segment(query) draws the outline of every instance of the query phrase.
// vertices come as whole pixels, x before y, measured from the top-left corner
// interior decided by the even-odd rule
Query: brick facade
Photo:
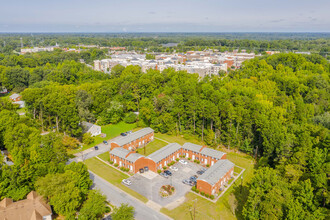
[[[125,148],[123,149],[132,150],[136,150],[138,148],[143,147],[154,139],[154,134],[153,132],[147,135],[137,139],[129,143],[122,146],[121,147]]]
[[[220,178],[216,184],[212,185],[209,183],[203,180],[197,180],[197,183],[196,188],[201,192],[203,192],[209,195],[213,195],[217,194],[224,185],[224,184],[230,180],[233,175],[233,172],[234,168],[231,168],[224,176]]]

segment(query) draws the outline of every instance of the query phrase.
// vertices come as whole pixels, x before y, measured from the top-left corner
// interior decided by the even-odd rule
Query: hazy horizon
[[[15,1],[8,1],[2,4],[3,9],[0,15],[0,32],[5,33],[109,33],[188,33],[200,33],[253,32],[280,32],[291,33],[295,32],[312,33],[330,32],[330,1],[324,0],[293,0],[289,1],[283,0],[253,0],[249,1],[241,0],[226,1],[220,0],[175,0],[161,1],[141,0],[137,1],[129,0],[122,1],[116,0],[111,1],[101,0],[96,0],[92,2],[84,0],[61,0],[55,1],[33,0],[28,1],[19,0]]]

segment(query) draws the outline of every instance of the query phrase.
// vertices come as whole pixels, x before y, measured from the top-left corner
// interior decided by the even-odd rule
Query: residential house
[[[82,122],[83,132],[84,133],[91,133],[91,136],[96,136],[101,134],[101,126],[96,125],[88,122]]]

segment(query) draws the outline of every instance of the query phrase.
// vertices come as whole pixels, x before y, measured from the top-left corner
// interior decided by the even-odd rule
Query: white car
[[[127,179],[123,179],[125,180],[122,180],[122,183],[128,186],[129,186],[133,183],[129,180]]]
[[[188,163],[187,161],[183,160],[179,160],[180,163],[184,165]]]
[[[173,171],[178,171],[178,168],[173,166],[172,166],[169,168]]]

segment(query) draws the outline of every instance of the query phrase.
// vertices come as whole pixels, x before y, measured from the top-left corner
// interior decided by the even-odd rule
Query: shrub
[[[204,196],[206,194],[204,192],[200,192],[202,193],[200,194]]]
[[[157,170],[157,171],[159,175],[162,171],[160,169]]]
[[[120,167],[120,170],[125,171],[125,168],[124,167]]]
[[[191,158],[188,158],[188,160],[191,160]]]
[[[165,166],[163,166],[163,169],[166,170],[168,168]]]
[[[176,161],[179,161],[181,159],[177,158],[176,157]]]
[[[200,192],[197,188],[196,191],[198,194]]]
[[[135,113],[131,112],[129,113],[128,113],[124,119],[124,123],[125,122],[129,124],[133,124],[132,123],[136,122],[137,118],[137,115]]]
[[[196,191],[196,186],[193,186],[192,189],[194,191]]]
[[[214,199],[214,195],[210,195],[210,199],[214,200],[212,199]]]
[[[210,167],[209,163],[208,165],[207,163],[206,167]]]
[[[200,164],[200,161],[198,159],[196,163],[199,164]]]
[[[209,198],[209,194],[205,194],[205,197],[208,198]]]
[[[197,163],[197,160],[195,158],[194,163]]]
[[[114,162],[112,161],[110,161],[111,166]]]
[[[114,166],[117,167],[118,167],[118,163],[115,163]]]

